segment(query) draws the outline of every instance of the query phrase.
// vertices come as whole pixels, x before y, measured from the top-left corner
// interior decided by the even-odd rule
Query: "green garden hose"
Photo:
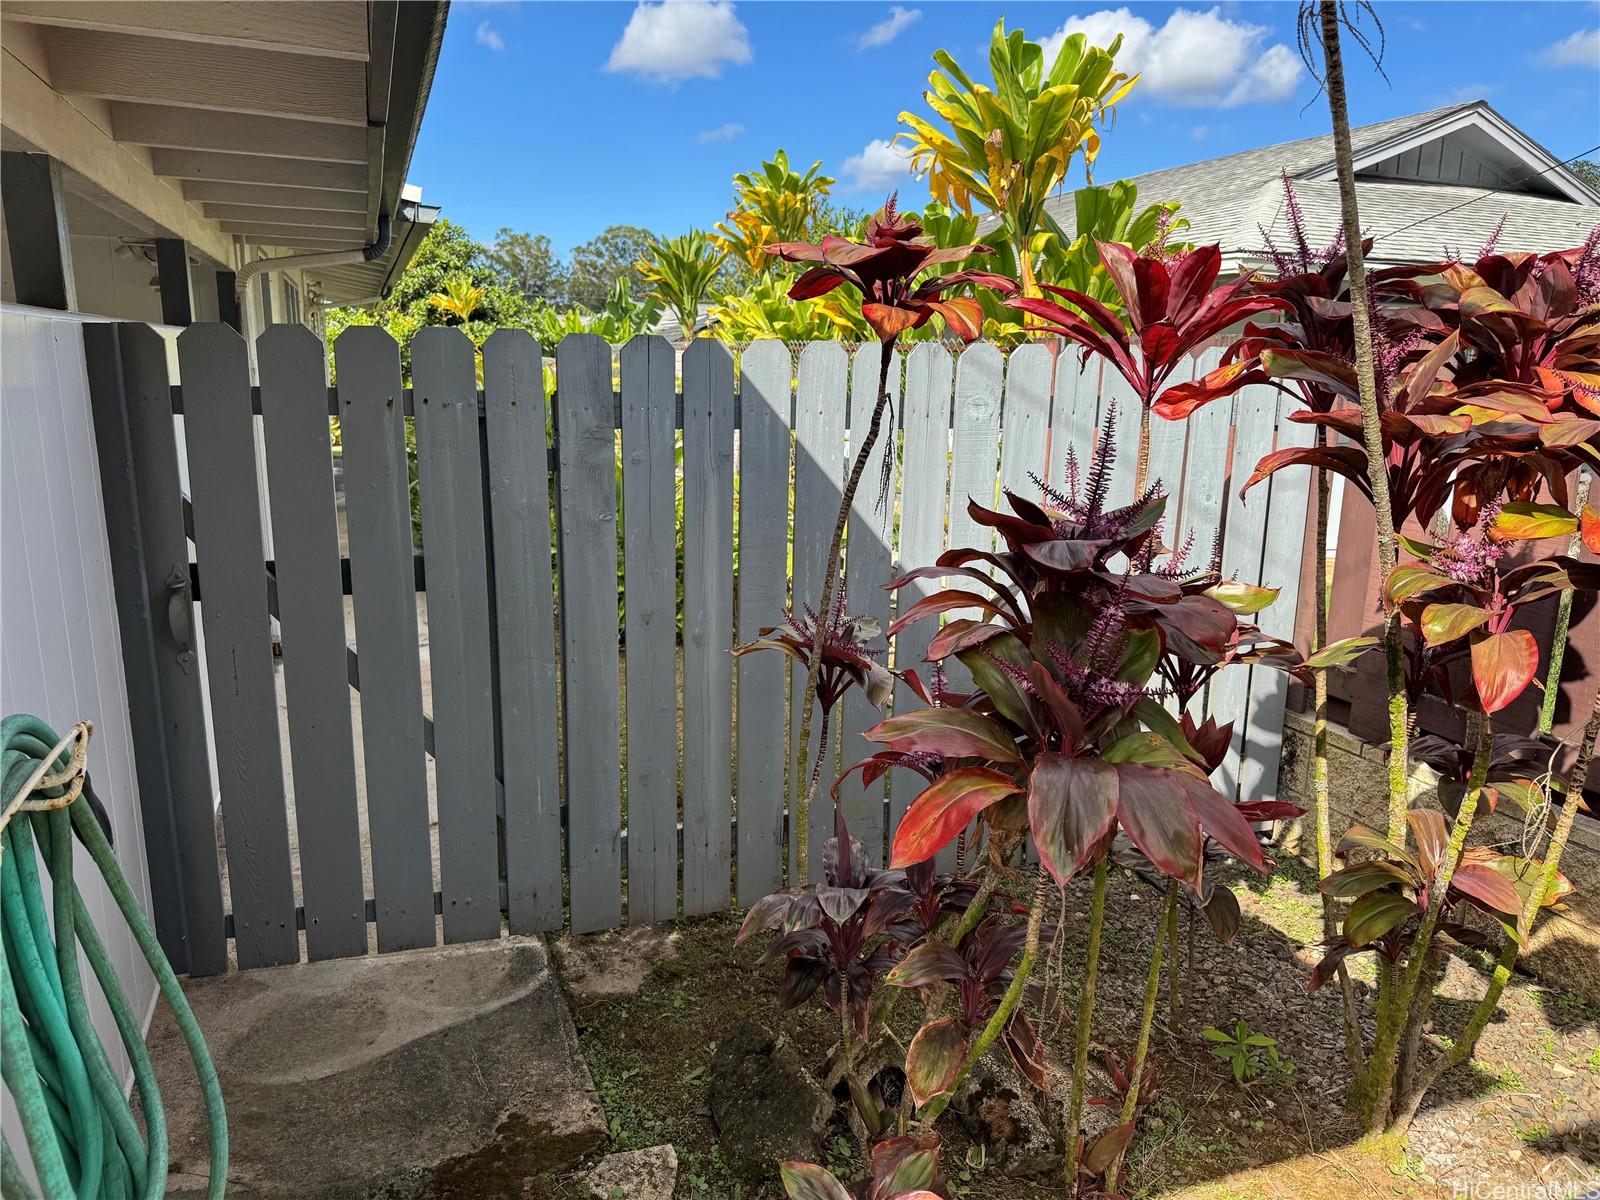
[[[91,726],[82,721],[63,739],[36,717],[17,715],[0,721],[0,929],[6,969],[0,973],[0,1072],[17,1106],[29,1152],[46,1200],[155,1200],[165,1193],[169,1149],[163,1107],[140,1027],[73,876],[74,833],[100,872],[174,1013],[195,1065],[206,1106],[210,1145],[209,1199],[224,1196],[229,1146],[220,1085],[200,1029],[144,912],[117,865],[110,842],[90,806],[85,766]],[[106,999],[133,1068],[144,1119],[143,1135],[90,1016],[78,955],[80,946]],[[0,1194],[8,1199],[33,1196],[8,1142],[0,1140]],[[36,854],[47,864],[54,920],[53,930],[47,915]]]

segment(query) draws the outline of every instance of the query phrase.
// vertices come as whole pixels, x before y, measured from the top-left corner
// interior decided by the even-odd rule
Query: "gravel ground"
[[[1497,1195],[1527,1200],[1579,1197],[1600,1186],[1600,1008],[1518,976],[1471,1064],[1447,1077],[1424,1108],[1405,1147],[1365,1146],[1343,1103],[1350,1077],[1339,1026],[1337,988],[1307,996],[1304,989],[1320,935],[1320,909],[1310,874],[1288,859],[1270,881],[1236,878],[1245,921],[1233,945],[1220,946],[1203,927],[1195,932],[1192,963],[1184,953],[1182,1010],[1173,1019],[1164,993],[1150,1054],[1161,1070],[1158,1093],[1129,1159],[1128,1197],[1175,1196],[1187,1200],[1352,1200],[1358,1197],[1491,1197],[1487,1187],[1523,1188]],[[775,1010],[776,970],[755,965],[761,946],[732,947],[733,919],[718,917],[677,923],[668,956],[651,955],[637,993],[598,994],[566,967],[575,1020],[619,1149],[674,1143],[681,1163],[677,1200],[764,1200],[778,1191],[735,1190],[720,1157],[705,1098],[705,1077],[716,1040],[747,1016],[778,1024],[818,1063],[827,1056],[835,1022],[813,1006],[785,1015]],[[1133,1045],[1160,898],[1121,870],[1112,878],[1093,1049],[1127,1055]],[[1253,1031],[1273,1037],[1288,1068],[1240,1087],[1201,1034],[1208,1026],[1229,1029],[1242,1017]],[[962,1138],[955,1127],[946,1133],[953,1196],[966,1200],[1041,1200],[1063,1195],[1059,1180],[1022,1181],[964,1167]],[[1428,1039],[1435,1050],[1459,1030],[1485,983],[1487,962],[1456,958],[1450,964]],[[1074,1004],[1080,976],[1089,886],[1078,881],[1066,893],[1064,935],[1047,972]],[[1057,1061],[1071,1062],[1071,1024],[1050,1011],[1048,997],[1037,1017]],[[1358,984],[1371,986],[1371,962],[1356,959]],[[612,934],[607,954],[627,953]],[[566,1197],[558,1183],[547,1195]]]

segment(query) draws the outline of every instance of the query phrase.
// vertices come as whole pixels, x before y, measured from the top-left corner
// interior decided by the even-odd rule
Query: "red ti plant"
[[[824,883],[787,888],[757,901],[747,912],[736,941],[761,931],[780,931],[761,961],[784,963],[778,999],[781,1009],[796,1008],[816,995],[840,1018],[841,1045],[827,1083],[845,1081],[861,1126],[869,1137],[883,1133],[894,1119],[868,1081],[859,1077],[858,1064],[881,1026],[892,993],[880,993],[879,984],[909,948],[928,939],[941,915],[965,911],[973,901],[973,886],[935,873],[930,862],[906,870],[873,868],[862,843],[850,836],[841,810],[835,807],[836,834],[823,848]]]
[[[1396,567],[1384,594],[1415,632],[1420,651],[1414,658],[1423,677],[1412,684],[1419,693],[1423,684],[1486,715],[1504,709],[1522,694],[1539,670],[1539,647],[1530,630],[1510,628],[1520,609],[1530,602],[1576,589],[1600,587],[1600,567],[1563,555],[1515,566],[1505,561],[1511,541],[1572,533],[1579,520],[1555,506],[1492,504],[1478,511],[1475,524],[1436,543],[1405,537],[1404,544],[1419,560]],[[1469,656],[1471,687],[1458,696],[1448,672],[1451,660]]]
[[[1216,287],[1221,264],[1220,246],[1212,245],[1173,255],[1154,253],[1144,256],[1123,244],[1096,242],[1103,264],[1126,306],[1126,322],[1091,296],[1071,289],[1040,285],[1066,303],[1018,295],[1004,303],[1042,320],[1033,330],[1066,338],[1107,361],[1127,382],[1141,403],[1140,458],[1136,468],[1135,492],[1143,491],[1147,474],[1149,413],[1159,404],[1177,413],[1230,394],[1261,377],[1248,362],[1222,366],[1198,381],[1169,385],[1173,375],[1203,343],[1250,316],[1286,306],[1282,300],[1254,291],[1247,277]]]
[[[862,1200],[939,1200],[944,1183],[939,1165],[940,1137],[928,1132],[919,1136],[903,1136],[886,1139],[873,1147],[869,1165],[869,1178]],[[781,1180],[789,1200],[853,1200],[855,1195],[822,1166],[803,1162],[788,1162],[780,1165]]]
[[[848,834],[841,811],[836,811],[836,835],[824,845],[824,883],[785,889],[758,900],[748,911],[736,939],[741,942],[753,932],[776,929],[783,931],[768,949],[763,961],[783,961],[785,969],[779,999],[781,1008],[797,1008],[821,988],[825,1004],[861,1037],[867,1033],[876,983],[902,953],[897,926],[913,911],[918,898],[904,886],[904,872],[873,869],[862,844]]]
[[[1208,836],[1257,870],[1267,864],[1247,818],[1207,783],[1205,760],[1161,702],[1162,661],[1171,657],[1200,668],[1219,664],[1239,648],[1239,617],[1194,581],[1180,564],[1163,557],[1159,524],[1166,500],[1155,489],[1120,510],[1106,507],[1111,462],[1108,452],[1093,462],[1079,489],[1045,491],[1042,505],[1007,492],[1008,513],[968,504],[974,520],[1001,533],[1005,551],[957,549],[889,584],[895,590],[923,576],[959,576],[963,585],[911,605],[890,632],[950,609],[978,608],[987,619],[958,618],[943,625],[927,653],[936,663],[954,656],[970,670],[977,690],[962,697],[943,692],[937,707],[894,715],[866,734],[887,748],[872,757],[881,765],[905,765],[910,756],[938,763],[896,829],[891,866],[907,866],[930,858],[976,819],[986,828],[989,845],[1014,845],[1019,830],[1030,830],[1044,869],[1058,885],[1092,867],[1095,877],[1089,957],[1069,1111],[1073,1130],[1081,1118],[1093,992],[1111,846],[1120,828],[1161,872],[1200,887]],[[921,1119],[932,1122],[963,1078],[997,1039],[1030,1060],[1029,1038],[1013,1023],[1038,947],[1047,888],[1038,888],[1033,899],[1018,961],[996,1002],[992,991],[1002,976],[984,925],[970,932],[975,941],[919,951],[891,981],[954,982],[961,988],[962,1012],[925,1025],[914,1062]],[[1071,1139],[1068,1178],[1076,1181],[1086,1148]]]
[[[893,194],[883,208],[868,221],[863,243],[830,235],[820,244],[785,242],[766,246],[766,251],[792,262],[816,263],[798,278],[788,294],[794,300],[814,298],[843,285],[853,287],[862,295],[864,317],[881,339],[878,396],[843,490],[836,523],[823,568],[823,590],[816,611],[832,612],[844,530],[858,486],[879,436],[889,398],[888,378],[899,334],[939,316],[955,336],[969,341],[981,336],[981,308],[976,298],[945,295],[953,288],[969,284],[1009,295],[1018,289],[1014,279],[974,269],[934,275],[918,283],[924,273],[977,254],[993,253],[992,248],[976,244],[941,248],[924,236],[920,222],[900,216]],[[808,662],[806,683],[799,703],[800,725],[793,778],[802,779],[811,750],[811,727],[823,661],[813,654]],[[791,820],[799,831],[794,878],[806,879],[809,867],[809,813],[819,774],[813,769],[809,786],[799,798]],[[880,503],[886,502],[892,459],[887,453],[882,464]]]
[[[1431,1069],[1422,1067],[1422,1034],[1445,962],[1433,938],[1440,933],[1463,947],[1488,948],[1490,936],[1463,919],[1471,909],[1487,915],[1502,927],[1509,947],[1520,947],[1525,940],[1523,912],[1557,905],[1573,888],[1559,870],[1545,876],[1545,863],[1476,846],[1461,849],[1448,834],[1444,815],[1433,809],[1408,811],[1409,847],[1358,824],[1350,828],[1336,852],[1348,864],[1318,883],[1322,893],[1350,902],[1339,933],[1325,940],[1325,954],[1305,985],[1311,993],[1323,986],[1352,954],[1374,951],[1390,975],[1412,959],[1423,962],[1421,999],[1400,1020],[1398,1079],[1402,1084],[1401,1105],[1413,1113],[1429,1083],[1453,1060],[1453,1048],[1438,1056]]]
[[[1492,718],[1520,695],[1539,673],[1540,652],[1530,632],[1515,627],[1518,610],[1530,601],[1596,586],[1595,568],[1563,555],[1528,564],[1509,557],[1507,542],[1581,533],[1581,516],[1566,511],[1567,476],[1600,451],[1587,371],[1600,336],[1594,325],[1600,265],[1594,237],[1585,249],[1544,256],[1484,254],[1473,267],[1443,263],[1379,273],[1373,280],[1378,412],[1371,431],[1362,422],[1351,354],[1342,341],[1351,309],[1347,297],[1323,298],[1301,278],[1278,287],[1307,293],[1295,320],[1264,329],[1251,326],[1236,353],[1257,356],[1262,372],[1307,399],[1308,410],[1293,417],[1345,435],[1354,443],[1285,451],[1263,458],[1246,487],[1288,466],[1310,466],[1342,475],[1372,501],[1376,479],[1386,484],[1394,526],[1447,513],[1452,527],[1431,537],[1398,537],[1414,560],[1388,570],[1384,590],[1393,747],[1389,844],[1399,846],[1405,837],[1406,712],[1427,691],[1468,711],[1469,746],[1455,753],[1454,819],[1433,871],[1411,893],[1416,925],[1394,925],[1389,943],[1397,968],[1381,977],[1379,1034],[1366,1058],[1347,999],[1347,1034],[1360,1075],[1357,1091],[1374,1129],[1406,1122],[1436,1071],[1416,1072],[1415,1033],[1431,1002],[1432,937],[1451,920],[1451,874],[1482,857],[1465,843],[1478,807],[1508,789],[1488,787],[1495,760]],[[1380,902],[1401,913],[1393,898],[1376,897],[1352,913],[1359,943]],[[1564,813],[1541,871],[1552,876],[1570,820]],[[1519,909],[1519,928],[1530,927],[1540,903],[1499,898]],[[1374,477],[1363,436],[1372,438],[1384,456]],[[1508,938],[1501,964],[1508,973],[1518,941]],[[1319,820],[1319,851],[1328,838]]]
[[[876,618],[845,615],[846,591],[841,587],[826,612],[826,620],[807,604],[798,615],[791,610],[781,626],[760,628],[758,639],[733,648],[734,657],[761,650],[775,650],[806,666],[816,662],[817,685],[816,698],[822,713],[820,743],[827,746],[830,712],[852,686],[860,688],[872,706],[881,708],[892,692],[893,680],[887,669],[877,660],[884,652],[868,645],[881,635]],[[809,790],[814,791],[824,758],[820,754],[815,764]]]
[[[1014,977],[1013,963],[1025,940],[1026,926],[1019,924],[1003,924],[998,916],[987,916],[953,947],[932,939],[916,946],[890,971],[884,982],[900,987],[929,989],[953,984],[957,999],[956,1015],[933,1020],[921,1028],[910,1045],[906,1060],[906,1077],[914,1102],[920,1106],[951,1090],[971,1044],[996,1013]],[[1020,1075],[1042,1090],[1049,1090],[1044,1071],[1044,1046],[1021,1007],[1013,1010],[999,1037]]]
[[[1353,902],[1344,917],[1341,934],[1326,944],[1326,953],[1309,978],[1306,990],[1315,992],[1332,977],[1336,965],[1351,954],[1372,949],[1391,965],[1402,962],[1412,950],[1429,905],[1431,890],[1447,888],[1435,929],[1464,946],[1488,946],[1487,935],[1460,920],[1463,905],[1491,915],[1515,938],[1514,921],[1533,882],[1530,861],[1479,847],[1465,849],[1452,873],[1445,874],[1449,838],[1444,814],[1432,809],[1414,809],[1407,814],[1411,846],[1396,843],[1360,824],[1353,825],[1337,847],[1336,855],[1350,864],[1319,883],[1319,891]],[[1545,902],[1554,903],[1573,889],[1563,876],[1559,893]],[[1426,1013],[1420,1007],[1412,1020],[1425,1023]]]

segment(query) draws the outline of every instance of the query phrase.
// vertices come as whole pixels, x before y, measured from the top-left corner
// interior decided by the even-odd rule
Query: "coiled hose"
[[[0,973],[0,1072],[17,1106],[30,1156],[46,1200],[155,1200],[165,1192],[169,1150],[163,1108],[138,1016],[133,1012],[73,875],[74,837],[84,846],[125,918],[188,1045],[204,1094],[210,1142],[209,1199],[222,1198],[226,1186],[228,1145],[222,1096],[215,1069],[198,1025],[150,924],[116,862],[110,842],[92,808],[85,768],[91,725],[82,721],[63,739],[36,717],[17,714],[0,722],[0,932],[3,936],[5,971]],[[108,1003],[134,1072],[147,1135],[140,1128],[91,1019],[77,952],[80,946]],[[0,1140],[0,1192],[7,1198],[33,1195],[9,1144]],[[54,918],[53,936],[46,910],[35,847],[48,866]]]

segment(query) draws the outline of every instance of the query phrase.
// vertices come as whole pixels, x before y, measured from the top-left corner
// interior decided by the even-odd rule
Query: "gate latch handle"
[[[169,631],[179,651],[190,651],[192,634],[192,609],[190,595],[190,580],[188,572],[175,567],[166,584],[167,596],[166,615]]]

